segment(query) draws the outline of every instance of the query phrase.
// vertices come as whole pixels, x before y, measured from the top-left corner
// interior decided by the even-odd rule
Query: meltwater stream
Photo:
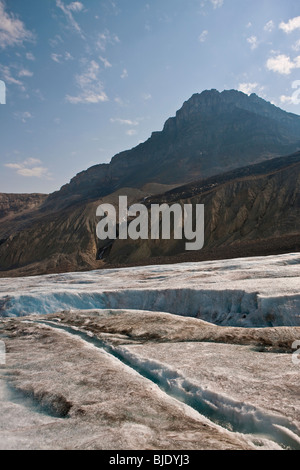
[[[92,344],[96,347],[105,351],[119,360],[124,364],[134,370],[142,376],[159,386],[161,390],[170,396],[186,404],[218,425],[230,431],[272,440],[284,448],[300,450],[300,438],[297,434],[297,428],[286,418],[266,413],[251,405],[233,400],[225,396],[201,387],[199,383],[193,382],[165,364],[152,360],[145,359],[132,353],[125,347],[115,347],[96,337],[93,333],[81,330],[76,327],[66,326],[50,321],[32,321],[79,337],[86,342]]]

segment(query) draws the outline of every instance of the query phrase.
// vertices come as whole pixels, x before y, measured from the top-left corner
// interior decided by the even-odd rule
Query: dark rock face
[[[102,196],[110,193],[121,187],[142,187],[145,183],[152,182],[167,184],[181,184],[221,173],[225,171],[255,163],[278,156],[292,153],[300,149],[300,117],[282,110],[253,94],[249,96],[234,90],[220,92],[212,90],[193,95],[172,118],[168,119],[161,132],[154,132],[146,142],[113,157],[110,164],[97,165],[80,173],[59,191],[50,195],[44,207],[68,205],[83,199]]]

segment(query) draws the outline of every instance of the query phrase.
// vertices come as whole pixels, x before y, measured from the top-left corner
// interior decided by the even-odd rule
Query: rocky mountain
[[[121,264],[139,264],[187,260],[206,259],[276,253],[299,249],[299,171],[300,117],[282,110],[254,95],[249,96],[233,90],[221,92],[212,90],[193,95],[173,117],[168,120],[161,132],[155,132],[145,143],[115,156],[109,164],[97,165],[75,176],[70,183],[51,195],[0,195],[0,276],[30,275],[92,269]],[[184,252],[183,241],[147,242],[122,242],[118,239],[113,244],[99,241],[96,236],[96,207],[103,202],[117,204],[118,195],[128,195],[129,204],[140,201],[169,201],[206,204],[205,246],[202,251],[190,253]]]
[[[205,204],[205,242],[202,250],[189,252],[185,250],[186,240],[174,240],[172,235],[170,240],[116,240],[113,244],[107,260],[111,263],[137,264],[185,261],[191,261],[277,254],[288,252],[300,251],[300,152],[286,157],[281,157],[216,176],[177,188],[159,196],[150,197],[146,202],[150,210],[152,204],[197,204]]]
[[[29,220],[31,220],[32,216],[41,206],[48,197],[46,194],[10,194],[0,193],[0,245],[5,242],[8,236],[17,229],[20,230],[23,224],[28,224]],[[0,261],[0,267],[1,265],[1,259]]]
[[[1,271],[0,277],[73,271],[130,265],[155,264],[266,255],[300,251],[300,152],[286,157],[281,157],[245,167],[169,190],[155,196],[136,189],[124,188],[106,197],[48,213],[37,211],[33,213],[27,224],[2,241],[0,248]],[[185,251],[185,240],[154,240],[131,240],[99,241],[96,236],[96,209],[99,204],[108,203],[118,206],[118,195],[128,195],[128,204],[143,200],[150,210],[151,204],[205,204],[205,245],[200,251]]]
[[[42,194],[8,194],[0,193],[0,221],[4,222],[2,219],[9,217],[35,209],[41,205],[44,202],[48,195]]]
[[[1,219],[0,230],[0,277],[24,275],[30,275],[93,269],[101,268],[104,262],[99,260],[99,253],[106,247],[106,242],[101,242],[96,235],[96,227],[98,220],[96,216],[97,205],[107,203],[117,205],[119,195],[127,195],[129,205],[159,192],[164,192],[173,186],[153,184],[145,186],[142,190],[129,188],[124,188],[103,198],[95,200],[83,201],[66,208],[55,209],[46,211],[41,204],[30,212],[20,212],[6,219]]]
[[[121,153],[112,158],[111,163],[94,166],[74,177],[69,184],[63,186],[61,190],[50,195],[45,204],[45,208],[66,206],[85,199],[100,197],[109,194],[122,187],[140,187],[149,182],[177,185],[218,174],[236,168],[244,166],[282,155],[287,155],[300,149],[300,117],[284,111],[253,94],[249,96],[241,92],[230,90],[220,93],[216,90],[210,90],[192,96],[173,117],[167,120],[162,131],[153,133],[147,141],[130,150]]]

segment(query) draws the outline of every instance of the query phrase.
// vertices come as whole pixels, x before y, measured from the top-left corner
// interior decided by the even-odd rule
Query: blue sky
[[[293,113],[300,114],[300,0],[140,0],[0,0],[0,79],[6,83],[6,105],[0,105],[0,192],[51,192],[58,189],[77,173],[97,163],[108,162],[116,153],[131,148],[147,139],[153,131],[161,130],[166,119],[174,114],[192,94],[208,89],[238,89],[247,93],[254,93]]]

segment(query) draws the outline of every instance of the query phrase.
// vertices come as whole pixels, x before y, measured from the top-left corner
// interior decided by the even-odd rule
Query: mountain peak
[[[181,126],[187,121],[195,119],[206,119],[227,113],[231,113],[235,110],[242,110],[257,116],[268,118],[285,125],[295,127],[295,131],[299,136],[300,126],[300,117],[294,114],[285,111],[255,94],[248,95],[235,89],[225,90],[221,92],[215,89],[205,90],[200,93],[196,93],[191,96],[176,113],[176,116],[168,119],[165,124],[164,131],[171,131]]]
[[[162,131],[154,132],[147,141],[130,150],[124,151],[114,156],[109,164],[97,165],[79,174],[59,191],[50,196],[45,204],[59,204],[64,206],[81,200],[106,195],[122,187],[141,187],[148,182],[163,184],[182,184],[244,166],[295,152],[300,148],[300,117],[284,111],[254,94],[248,95],[238,90],[226,90],[219,92],[216,88],[192,95],[177,112],[175,116],[167,120]]]
[[[246,105],[246,103],[257,102],[268,104],[271,104],[259,97],[253,92],[250,96],[240,91],[234,89],[226,90],[220,92],[214,88],[210,90],[205,90],[202,92],[193,94],[191,98],[184,103],[182,109],[188,107],[194,107],[203,108],[204,111],[211,107],[218,105],[219,106],[224,106],[228,107],[228,105],[241,106]],[[177,112],[180,113],[181,109]]]

